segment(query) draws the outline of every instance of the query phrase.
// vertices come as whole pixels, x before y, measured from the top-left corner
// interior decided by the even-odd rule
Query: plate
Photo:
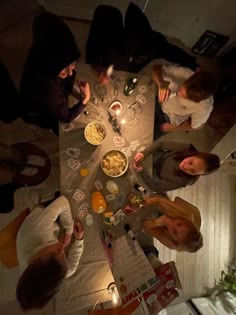
[[[121,112],[123,107],[122,103],[118,100],[113,101],[110,105],[109,108],[109,109],[117,113],[115,114],[117,115]]]
[[[101,167],[104,173],[109,176],[112,177],[118,177],[122,175],[127,171],[128,167],[128,160],[126,155],[122,152],[118,150],[110,150],[112,151],[108,151],[103,157],[103,158],[101,162]]]
[[[94,122],[90,122],[85,128],[84,133],[86,141],[93,145],[100,145],[105,139],[107,134],[105,126],[101,123],[97,121],[92,121]]]

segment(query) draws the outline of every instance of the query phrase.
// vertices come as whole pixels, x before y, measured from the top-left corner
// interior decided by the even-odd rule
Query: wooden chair
[[[0,261],[5,267],[9,268],[13,268],[17,266],[18,264],[17,254],[16,249],[16,237],[21,225],[29,213],[29,209],[25,209],[25,210],[21,212],[18,216],[5,227],[0,231]]]

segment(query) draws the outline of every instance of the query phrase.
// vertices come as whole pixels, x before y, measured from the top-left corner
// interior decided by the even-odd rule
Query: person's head
[[[60,284],[66,275],[67,269],[67,264],[65,258],[64,249],[64,245],[59,242],[52,245],[46,246],[38,253],[32,258],[28,266],[25,270],[21,276],[17,285],[16,292],[16,296],[19,303],[23,311],[25,311],[36,308],[41,308],[45,306],[57,291]]]
[[[169,235],[172,241],[176,246],[177,249],[181,251],[185,251],[194,252],[201,248],[203,243],[201,233],[198,231],[196,229],[192,223],[186,220],[178,218],[174,218],[170,217],[167,216],[166,223],[166,227],[169,233]]]
[[[220,160],[218,156],[214,154],[210,153],[200,152],[196,152],[194,153],[189,155],[182,159],[179,165],[179,169],[185,173],[194,176],[202,175],[206,175],[215,171],[220,167]]]
[[[60,79],[64,79],[68,77],[68,76],[72,76],[74,70],[76,66],[76,61],[73,62],[61,70],[58,76]]]
[[[182,86],[178,89],[177,95],[195,102],[199,102],[207,98],[212,95],[215,91],[217,86],[217,82],[215,77],[216,76],[211,73],[202,71],[200,72],[194,73],[190,78],[186,80]]]
[[[33,26],[33,45],[31,49],[33,50],[35,56],[37,56],[38,61],[38,65],[40,73],[42,72],[44,76],[49,76],[50,78],[54,78],[58,77],[63,79],[71,75],[75,67],[76,63],[80,57],[80,52],[77,44],[73,34],[69,28],[60,17],[48,12],[44,12],[35,18]]]

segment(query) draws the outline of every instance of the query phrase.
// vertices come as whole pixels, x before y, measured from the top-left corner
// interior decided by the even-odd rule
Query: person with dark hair
[[[205,123],[209,117],[212,110],[214,101],[213,94],[217,85],[216,77],[211,73],[203,71],[195,72],[195,73],[190,69],[178,66],[179,65],[169,66],[154,65],[153,70],[153,78],[158,87],[158,101],[156,105],[155,121],[156,125],[154,129],[159,128],[164,132],[167,132],[175,130],[195,130],[201,128]]]
[[[161,193],[173,190],[194,184],[198,180],[199,176],[209,174],[217,170],[220,166],[220,161],[217,155],[210,153],[200,152],[191,144],[184,143],[163,141],[162,139],[157,139],[141,153],[137,153],[134,157],[134,168],[137,172],[141,172],[142,177],[144,181],[150,189],[157,193]],[[153,176],[149,176],[143,169],[143,168],[140,164],[149,154],[153,154]]]
[[[17,256],[20,268],[23,272],[17,285],[16,292],[16,296],[21,308],[25,311],[36,308],[41,308],[46,305],[58,290],[63,279],[71,276],[75,272],[82,254],[84,245],[84,231],[82,223],[80,221],[74,224],[72,217],[70,205],[68,201],[64,196],[61,196],[44,209],[41,205],[34,207],[31,212],[26,218],[21,226],[17,236]],[[65,233],[58,239],[59,230],[58,217]],[[66,254],[65,249],[70,244],[73,231],[75,240]]]
[[[169,43],[166,39],[164,35],[153,30],[146,16],[138,6],[131,2],[127,9],[123,24],[123,16],[119,9],[108,5],[100,5],[95,9],[86,47],[86,62],[94,67],[98,74],[99,81],[104,84],[109,84],[109,76],[108,69],[110,64],[114,65],[115,70],[127,71],[137,73],[154,59],[163,58],[173,63],[177,63],[183,66],[191,68],[195,71],[198,66],[194,57],[190,55],[180,48]]]
[[[145,205],[148,206],[152,205],[156,206],[158,211],[155,212],[155,218],[144,220],[143,225],[147,233],[159,240],[164,245],[171,249],[179,251],[195,252],[203,246],[203,239],[200,232],[201,220],[200,210],[186,201],[178,197],[173,201],[167,199],[162,196],[156,196],[145,199]]]
[[[25,64],[20,88],[22,117],[25,121],[36,124],[43,128],[53,129],[55,133],[58,133],[58,121],[69,123],[79,115],[90,98],[90,90],[87,82],[81,82],[77,83],[75,79],[76,75],[75,67],[80,56],[80,52],[77,45],[74,37],[71,31],[61,18],[48,12],[44,12],[35,18],[33,25],[33,43],[31,47]],[[80,90],[84,96],[79,98],[77,103],[72,107],[68,108],[68,96],[73,92],[73,87]]]

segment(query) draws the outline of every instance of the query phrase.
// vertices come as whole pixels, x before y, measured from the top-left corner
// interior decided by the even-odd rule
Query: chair
[[[14,207],[14,192],[19,188],[27,186],[33,186],[38,185],[47,178],[50,172],[51,168],[51,163],[49,158],[45,151],[37,146],[30,143],[17,143],[11,146],[11,147],[21,152],[26,158],[26,164],[23,166],[33,168],[37,170],[36,174],[32,175],[25,175],[19,172],[14,179],[14,181],[5,185],[0,186],[0,213],[5,213],[11,211]],[[29,155],[37,156],[41,157],[44,161],[44,165],[43,166],[31,164],[27,163],[27,159]]]
[[[26,209],[23,211],[12,221],[4,228],[0,231],[0,261],[5,267],[9,268],[13,268],[17,266],[18,264],[17,254],[16,249],[16,237],[21,225],[29,213],[29,209]]]
[[[24,155],[27,157],[31,155],[37,156],[41,157],[44,161],[45,162],[43,166],[42,166],[31,164],[26,163],[26,167],[32,167],[37,169],[37,173],[36,174],[32,176],[20,174],[17,175],[15,179],[15,183],[22,187],[23,186],[34,186],[39,184],[47,178],[50,172],[51,168],[51,163],[49,158],[45,151],[42,150],[42,149],[35,145],[30,143],[17,143],[13,145],[12,146],[12,147],[18,150]]]

